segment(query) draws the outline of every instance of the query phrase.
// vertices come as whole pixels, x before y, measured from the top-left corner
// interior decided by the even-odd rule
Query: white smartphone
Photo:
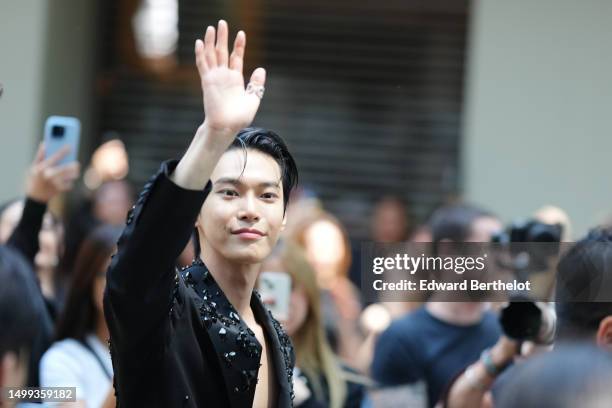
[[[44,132],[45,154],[45,158],[52,156],[66,145],[70,147],[70,152],[57,164],[66,164],[77,160],[80,137],[80,132],[81,126],[80,121],[76,118],[72,117],[54,116],[50,116],[45,123]]]
[[[268,308],[276,319],[282,321],[286,321],[289,316],[289,307],[291,292],[291,278],[289,274],[282,272],[271,272],[265,271],[260,273],[258,288],[260,294],[263,302]]]

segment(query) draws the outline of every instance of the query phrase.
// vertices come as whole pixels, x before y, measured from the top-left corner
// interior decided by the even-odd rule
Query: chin
[[[229,251],[225,255],[226,258],[232,261],[240,263],[250,264],[254,264],[261,263],[268,256],[271,251],[260,248],[252,247],[245,248],[236,248]]]

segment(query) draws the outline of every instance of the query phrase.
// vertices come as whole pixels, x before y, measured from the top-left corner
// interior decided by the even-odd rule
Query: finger
[[[43,161],[44,157],[44,148],[45,150],[44,142],[41,142],[38,147],[37,152],[35,156],[34,163],[39,163]]]
[[[80,174],[80,164],[77,162],[73,162],[71,163],[70,163],[60,167],[60,171],[58,175],[58,177],[60,177],[67,180],[77,180]]]
[[[246,36],[243,31],[239,31],[235,39],[232,53],[230,57],[229,66],[230,69],[240,72],[242,75],[243,66],[243,62],[245,50],[246,42]]]
[[[250,81],[248,81],[254,85],[263,86],[265,85],[266,77],[266,73],[265,69],[264,69],[260,67],[260,68],[255,69],[251,76]]]
[[[61,192],[65,192],[71,190],[74,186],[74,180],[61,180],[54,183],[57,189]]]
[[[215,28],[211,26],[208,26],[205,34],[204,41],[204,52],[206,64],[209,70],[217,66],[217,61],[215,47]]]
[[[204,54],[204,43],[202,40],[198,39],[195,42],[195,53],[196,65],[198,69],[200,75],[202,75],[206,72],[207,68],[206,62]]]
[[[228,65],[228,25],[224,20],[220,20],[218,24],[216,47],[217,64],[220,66],[225,67]]]
[[[54,166],[60,161],[64,158],[70,153],[71,149],[69,145],[65,145],[56,152],[51,156],[41,162],[41,167],[46,168]]]
[[[50,167],[45,169],[43,173],[44,177],[49,180],[74,179],[78,178],[80,171],[80,164],[76,162],[64,164],[63,165]]]
[[[262,68],[257,68],[251,76],[249,83],[255,86],[264,86],[266,78],[266,71]],[[253,113],[256,113],[260,103],[261,99],[256,93],[247,93],[247,97]]]

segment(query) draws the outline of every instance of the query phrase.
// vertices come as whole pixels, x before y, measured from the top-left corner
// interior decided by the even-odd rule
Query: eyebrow
[[[225,177],[226,178],[221,178],[213,182],[213,185],[221,184],[228,183],[226,184],[231,184],[235,186],[240,186],[244,184],[243,182],[238,179]],[[279,188],[280,186],[280,181],[276,182],[263,182],[256,184],[260,187],[270,187]]]

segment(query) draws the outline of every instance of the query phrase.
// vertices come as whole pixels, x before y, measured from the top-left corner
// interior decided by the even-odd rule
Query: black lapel
[[[257,320],[264,328],[266,334],[271,343],[271,350],[267,351],[272,353],[276,377],[279,384],[278,397],[278,406],[283,408],[288,407],[292,407],[293,391],[293,373],[294,359],[293,348],[289,338],[284,331],[279,323],[262,303],[259,293],[255,291],[251,299],[251,306]]]
[[[181,271],[181,276],[188,287],[195,291],[202,326],[206,331],[214,347],[224,381],[227,387],[226,392],[232,408],[252,407],[260,362],[262,349],[253,332],[249,329],[220,289],[209,272],[201,261],[197,261],[191,266]]]

